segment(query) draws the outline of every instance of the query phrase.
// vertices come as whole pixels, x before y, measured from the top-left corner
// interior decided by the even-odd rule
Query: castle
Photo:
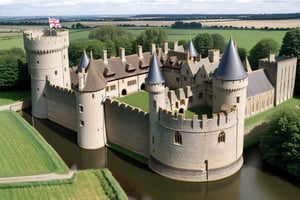
[[[174,49],[170,50],[166,41],[162,50],[153,44],[150,52],[143,52],[141,45],[137,46],[136,54],[125,56],[125,48],[120,48],[119,57],[107,58],[107,51],[103,50],[101,59],[94,60],[92,55],[88,56],[84,51],[77,67],[69,68],[68,57],[69,31],[43,30],[24,32],[24,42],[31,79],[32,107],[32,116],[48,119],[65,127],[77,132],[78,146],[87,149],[95,149],[112,145],[117,145],[148,158],[148,166],[157,173],[169,178],[184,181],[210,181],[225,178],[237,172],[243,164],[243,157],[244,119],[274,106],[292,97],[294,88],[296,68],[296,58],[282,57],[278,58],[273,55],[259,61],[260,70],[252,71],[248,63],[242,64],[231,38],[222,56],[218,50],[209,50],[207,58],[201,58],[191,40],[186,50],[175,42]],[[120,97],[143,90],[147,91],[149,95],[149,113],[116,100],[114,97]],[[195,115],[191,118],[186,117],[185,113],[189,108],[207,106],[212,107],[212,114]]]

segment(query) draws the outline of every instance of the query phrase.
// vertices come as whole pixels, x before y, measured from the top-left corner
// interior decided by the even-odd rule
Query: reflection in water
[[[278,176],[278,172],[270,173],[270,167],[261,162],[260,154],[257,148],[251,148],[244,153],[244,166],[238,173],[224,180],[206,183],[193,183],[181,182],[165,178],[150,171],[148,167],[117,152],[104,148],[97,150],[85,150],[78,147],[76,143],[76,134],[69,130],[63,128],[47,120],[33,119],[27,110],[21,113],[24,118],[31,123],[34,122],[34,126],[53,147],[63,159],[70,168],[85,169],[109,168],[127,194],[130,199],[136,200],[185,199],[199,199],[212,200],[219,199],[242,200],[279,200],[283,199],[298,200],[300,195],[300,184],[288,181]]]

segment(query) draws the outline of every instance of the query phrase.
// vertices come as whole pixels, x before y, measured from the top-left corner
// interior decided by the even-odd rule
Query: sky
[[[47,16],[70,15],[125,15],[148,14],[228,14],[258,14],[281,13],[293,13],[300,12],[300,0],[56,0],[0,0],[0,16]]]

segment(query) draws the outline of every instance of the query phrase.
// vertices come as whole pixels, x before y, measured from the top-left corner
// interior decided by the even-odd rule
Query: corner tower
[[[160,70],[158,63],[157,57],[155,52],[153,52],[151,59],[150,67],[149,71],[148,76],[145,80],[146,85],[146,89],[149,93],[149,110],[150,140],[150,154],[154,153],[152,151],[154,143],[155,138],[159,138],[157,136],[157,134],[159,134],[158,130],[159,110],[161,108],[165,109],[165,84],[164,86],[165,81]]]
[[[238,124],[236,132],[236,157],[239,158],[242,154],[243,149],[244,127],[244,123],[246,103],[246,91],[248,83],[248,76],[242,64],[239,56],[235,46],[231,38],[225,49],[224,54],[214,75],[213,80],[213,112],[216,113],[229,110],[231,107],[235,106],[237,109]]]
[[[85,149],[96,149],[104,147],[106,143],[106,134],[104,112],[104,102],[106,97],[104,88],[105,88],[107,83],[106,80],[96,64],[96,61],[91,57],[89,60],[88,58],[85,52],[84,52],[81,58],[80,64],[79,64],[77,69],[78,81],[78,85],[74,87],[76,99],[77,125],[77,141],[79,146]]]
[[[47,78],[53,84],[62,87],[66,88],[70,88],[70,77],[68,55],[69,38],[68,31],[59,31],[51,30],[51,32],[48,30],[41,30],[37,31],[26,31],[23,33],[24,47],[26,51],[28,66],[31,77],[31,84],[32,106],[32,115],[39,118],[48,118],[46,82]]]

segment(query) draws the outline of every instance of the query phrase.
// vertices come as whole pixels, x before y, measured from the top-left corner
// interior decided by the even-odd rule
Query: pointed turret
[[[81,57],[79,64],[76,70],[76,72],[80,72],[83,70],[81,69],[86,69],[89,64],[89,60],[90,61],[87,55],[85,50],[84,50]]]
[[[160,68],[158,64],[157,57],[155,52],[153,52],[151,59],[149,71],[148,76],[145,80],[147,84],[152,85],[157,84],[161,84],[165,83],[165,81],[160,70]]]
[[[225,49],[224,54],[214,76],[218,79],[223,80],[239,80],[247,78],[247,74],[244,69],[243,64],[242,64],[239,56],[232,39],[231,38]]]
[[[195,57],[193,58],[197,57],[199,53],[197,51],[192,41],[193,40],[190,40],[188,45],[188,49],[190,56],[191,57]]]

